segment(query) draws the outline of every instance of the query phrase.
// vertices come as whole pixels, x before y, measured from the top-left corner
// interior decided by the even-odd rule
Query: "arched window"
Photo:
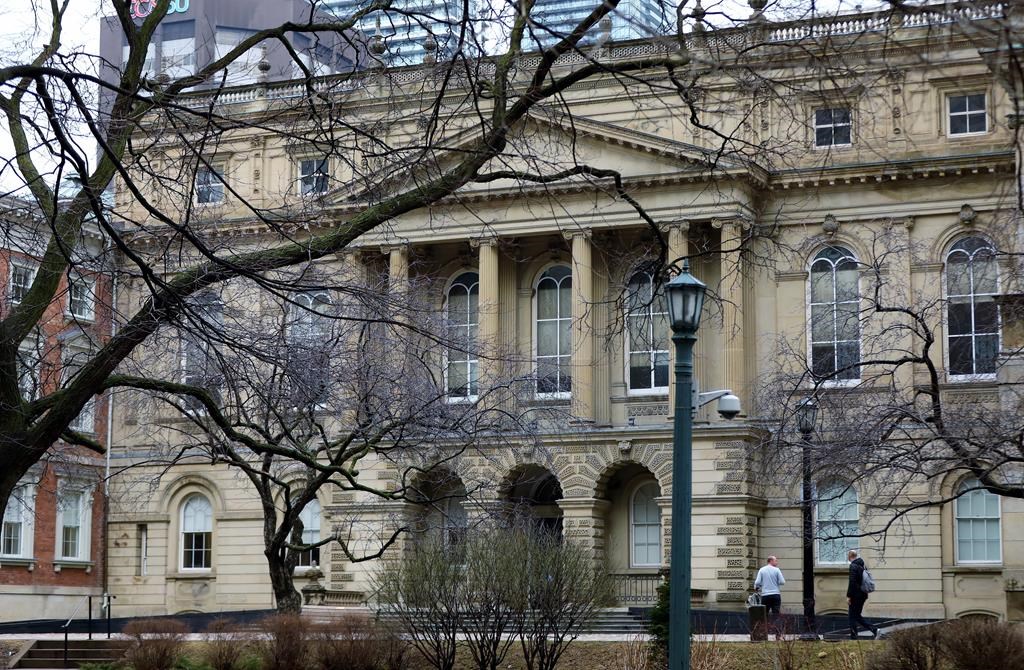
[[[828,247],[817,254],[811,266],[810,277],[810,304],[809,325],[813,374],[819,378],[830,380],[854,380],[860,378],[860,370],[857,364],[860,358],[859,293],[859,272],[857,260],[849,250],[841,247]]]
[[[1001,550],[1000,506],[999,497],[981,488],[981,484],[977,479],[971,478],[962,483],[958,491],[960,495],[955,502],[955,525],[957,556],[957,563],[1000,563],[1002,559]]]
[[[536,325],[537,393],[546,395],[567,394],[571,392],[571,358],[572,284],[571,271],[568,266],[554,266],[544,272],[537,283],[535,303]]]
[[[631,538],[631,564],[636,567],[657,566],[661,565],[661,528],[660,509],[656,501],[660,491],[656,483],[648,483],[637,488],[632,497],[630,526]]]
[[[212,525],[213,521],[212,508],[209,500],[201,494],[192,494],[184,501],[181,511],[181,530],[182,564],[182,570],[208,569],[212,568]]]
[[[853,487],[842,483],[832,483],[819,487],[816,509],[818,560],[819,564],[845,564],[848,550],[857,548],[859,541],[859,512],[857,492]]]
[[[987,374],[994,374],[996,370],[996,359],[999,347],[999,316],[995,298],[998,291],[998,273],[994,248],[980,237],[969,237],[960,240],[953,245],[946,257],[947,339],[949,374],[953,376]]]
[[[287,389],[291,402],[297,407],[323,406],[330,393],[331,368],[330,352],[333,347],[331,340],[331,318],[332,300],[328,291],[313,291],[293,295],[288,306],[289,317],[287,327],[288,346],[287,363]]]
[[[627,285],[626,306],[628,365],[628,382],[630,391],[648,391],[657,390],[668,391],[668,354],[669,330],[665,297],[660,285],[655,285],[655,277],[647,271],[639,271],[633,275]]]
[[[448,338],[446,374],[446,393],[450,399],[474,399],[478,392],[478,361],[476,350],[479,322],[478,310],[479,294],[479,275],[474,272],[466,272],[459,275],[448,288],[446,306],[447,334]]]
[[[302,543],[307,544],[312,544],[321,540],[321,505],[317,499],[312,499],[301,511],[299,517],[303,524]],[[320,564],[320,548],[316,547],[300,554],[297,563],[297,567],[310,567]]]

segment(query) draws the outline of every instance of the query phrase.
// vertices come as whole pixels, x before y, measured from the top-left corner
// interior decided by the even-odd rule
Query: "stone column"
[[[573,342],[571,367],[572,375],[571,412],[577,421],[590,423],[594,422],[594,348],[593,341],[594,325],[593,310],[594,306],[591,234],[589,230],[580,230],[565,233],[572,243],[572,286],[573,290],[572,313],[572,338]]]
[[[493,388],[501,382],[502,375],[501,346],[501,325],[499,313],[500,300],[499,293],[499,263],[498,242],[495,237],[473,239],[472,244],[478,248],[479,299],[478,304],[478,346],[480,387],[481,391]]]
[[[608,500],[592,498],[565,498],[558,501],[558,505],[563,515],[563,535],[566,540],[580,545],[589,551],[596,565],[604,565],[605,557],[605,516],[611,504]]]
[[[744,230],[749,226],[749,222],[740,218],[717,220],[712,225],[721,228],[721,259],[722,273],[719,292],[722,300],[723,322],[723,347],[725,354],[725,387],[731,389],[733,393],[740,397],[744,413],[749,405],[745,365],[743,322],[744,308],[744,283],[741,252]]]
[[[409,245],[405,244],[399,244],[395,245],[382,247],[380,251],[389,255],[389,291],[392,293],[402,293],[406,291],[408,287],[409,273]]]
[[[687,258],[689,254],[688,239],[688,233],[690,225],[688,221],[675,221],[663,225],[662,230],[667,236],[667,263],[677,263],[681,270],[682,259]],[[669,352],[669,392],[667,421],[674,422],[675,390],[675,382],[673,373],[675,361],[675,349],[670,338],[665,344]],[[697,347],[701,344],[702,340],[698,338]],[[671,331],[667,334],[671,339]]]

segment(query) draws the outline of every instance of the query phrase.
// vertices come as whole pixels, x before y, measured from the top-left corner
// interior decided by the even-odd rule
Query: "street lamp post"
[[[796,410],[797,427],[802,437],[801,449],[802,463],[802,530],[803,546],[802,567],[803,603],[805,630],[802,639],[817,640],[817,633],[815,608],[814,565],[814,539],[810,450],[811,444],[810,437],[816,426],[818,407],[816,400],[810,396],[800,402]]]
[[[670,567],[670,609],[669,670],[690,670],[691,584],[692,435],[693,425],[693,350],[705,295],[706,286],[690,274],[688,262],[684,261],[682,271],[666,285],[669,316],[675,350],[675,395],[673,445],[672,529]]]

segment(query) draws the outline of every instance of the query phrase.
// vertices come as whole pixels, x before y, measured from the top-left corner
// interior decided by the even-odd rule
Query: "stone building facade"
[[[647,604],[669,556],[672,439],[669,341],[657,300],[632,304],[620,298],[629,287],[656,291],[648,266],[664,239],[669,260],[690,257],[695,274],[721,299],[709,305],[696,348],[696,373],[702,390],[729,389],[741,398],[745,412],[730,421],[702,408],[694,432],[693,589],[703,607],[741,608],[758,565],[770,554],[778,555],[791,585],[783,598],[788,608],[799,602],[800,513],[798,469],[766,473],[753,455],[774,421],[758,403],[762,382],[778,361],[781,341],[817,370],[836,371],[863,335],[818,331],[809,314],[822,304],[835,314],[860,298],[819,298],[811,281],[867,285],[847,259],[867,260],[899,248],[886,267],[895,284],[924,297],[946,300],[951,258],[989,247],[1013,248],[1006,221],[1013,221],[1017,169],[1011,99],[962,23],[864,14],[818,24],[760,24],[715,39],[741,39],[755,33],[768,45],[756,76],[788,93],[772,96],[724,67],[710,71],[694,94],[713,103],[706,128],[691,126],[682,99],[656,87],[623,91],[620,81],[600,77],[565,91],[566,110],[532,114],[521,131],[525,152],[557,165],[580,163],[617,170],[628,190],[658,225],[658,232],[640,220],[630,202],[589,181],[518,187],[502,182],[465,187],[458,197],[402,216],[346,252],[315,264],[323,272],[381,271],[394,287],[420,277],[427,287],[424,300],[444,311],[460,289],[475,295],[478,340],[511,355],[509,365],[536,385],[519,407],[557,408],[566,420],[539,424],[529,440],[461,455],[450,467],[472,495],[447,517],[470,520],[500,501],[531,501],[534,515],[583,545],[616,577],[621,604]],[[195,462],[159,472],[136,468],[119,477],[125,503],[114,503],[110,519],[110,583],[122,611],[149,614],[270,607],[273,603],[259,546],[262,515],[243,478],[225,469]],[[986,496],[918,511],[886,544],[860,544],[879,584],[871,614],[936,618],[980,614],[1015,620],[1024,616],[1014,590],[1024,578],[1021,501]],[[244,128],[221,138],[215,159],[230,187],[206,213],[211,231],[242,246],[259,244],[259,227],[249,220],[244,203],[293,203],[305,150],[300,144]],[[947,376],[946,389],[973,402],[993,402],[1003,382],[995,353],[1012,360],[1014,344],[979,320],[969,332],[943,330],[935,351]],[[346,528],[366,542],[422,513],[413,502],[385,503],[364,494],[325,492],[316,505],[319,529]],[[371,128],[384,91],[393,105],[418,97],[430,69],[373,72],[347,101],[347,112]],[[818,541],[816,576],[818,612],[845,612],[846,568],[836,555],[861,540]],[[341,552],[323,549],[320,562],[334,603],[369,598],[372,564],[348,564]],[[114,463],[126,466],[159,446],[160,437],[139,438],[139,424],[177,427],[174,417],[140,416],[115,407]],[[287,108],[295,89],[283,85],[233,91],[224,112],[242,117]],[[819,39],[845,44],[850,71],[826,78],[803,67],[787,46],[825,48]],[[338,160],[321,200],[326,228],[351,211],[346,186],[352,172]],[[863,515],[856,491],[840,500],[837,522],[863,530],[880,521]],[[977,286],[966,295],[979,305],[985,296],[1011,292],[1009,262],[998,261],[995,290]],[[639,57],[664,47],[654,42],[607,46],[606,59]],[[985,2],[963,22],[1004,20],[1004,5]],[[719,153],[718,131],[741,138],[752,154]],[[692,34],[693,54],[709,60],[717,47],[711,35]],[[392,466],[380,462],[361,469],[370,482],[395,477]],[[191,553],[198,532],[210,546],[197,568]],[[563,326],[564,348],[544,338],[548,323]],[[163,241],[140,234],[138,250],[157,254]],[[403,118],[386,132],[415,134],[420,128]],[[630,335],[631,317],[655,336]],[[117,203],[131,215],[133,203],[121,192]],[[174,147],[167,143],[162,161],[173,165]],[[476,375],[495,374],[482,359]]]

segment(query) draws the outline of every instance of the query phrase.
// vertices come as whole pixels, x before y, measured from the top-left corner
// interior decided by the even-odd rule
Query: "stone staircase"
[[[122,640],[79,640],[71,639],[68,648],[68,663],[64,664],[64,640],[36,640],[32,646],[12,667],[17,668],[51,669],[64,668],[78,668],[84,663],[97,663],[112,662],[122,659],[129,642]]]

